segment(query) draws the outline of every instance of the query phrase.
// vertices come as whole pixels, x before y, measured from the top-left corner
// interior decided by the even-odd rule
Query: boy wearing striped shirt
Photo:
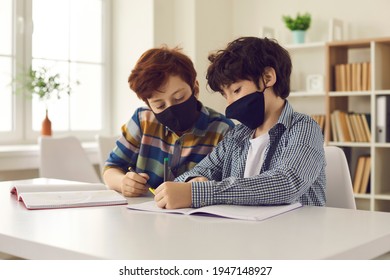
[[[156,188],[163,182],[164,170],[164,160],[168,160],[171,180],[194,167],[198,163],[221,141],[224,136],[234,125],[231,120],[227,119],[224,115],[202,105],[198,100],[199,88],[194,67],[192,61],[177,48],[172,49],[165,47],[149,49],[140,57],[130,75],[128,80],[130,88],[145,102],[147,106],[138,108],[128,122],[122,126],[122,136],[117,140],[116,145],[106,162],[103,172],[104,181],[110,188],[130,197],[143,195],[147,192],[149,187]]]
[[[210,64],[207,73],[207,78],[210,88],[222,94],[227,101],[226,116],[241,121],[219,144],[213,151],[191,170],[176,178],[176,182],[165,182],[156,189],[155,201],[159,207],[166,208],[199,207],[216,204],[259,205],[278,205],[299,202],[304,205],[324,206],[325,202],[325,163],[323,135],[317,123],[309,116],[295,112],[286,99],[290,91],[289,86],[292,66],[289,53],[273,40],[251,37],[242,37],[228,44],[227,48],[209,56]]]

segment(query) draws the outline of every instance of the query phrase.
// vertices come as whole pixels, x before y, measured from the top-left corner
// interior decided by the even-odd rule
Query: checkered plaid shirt
[[[299,202],[305,205],[323,206],[326,200],[325,195],[326,180],[325,175],[325,168],[326,164],[323,145],[323,136],[319,126],[313,119],[306,115],[295,112],[286,100],[285,106],[278,121],[269,131],[270,142],[266,148],[264,162],[259,174],[248,178],[244,178],[244,173],[247,155],[253,130],[243,125],[238,125],[231,131],[225,137],[213,151],[191,170],[178,177],[175,181],[187,181],[194,177],[203,176],[210,180],[205,182],[192,182],[192,207],[200,207],[215,204],[260,205],[278,205]]]

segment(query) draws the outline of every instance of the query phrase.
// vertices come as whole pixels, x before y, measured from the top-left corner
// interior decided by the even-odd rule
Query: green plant
[[[24,74],[20,75],[15,81],[16,89],[16,93],[22,93],[27,96],[31,96],[35,95],[38,96],[39,100],[47,102],[54,97],[60,99],[63,94],[70,94],[72,90],[70,84],[62,81],[59,73],[51,74],[46,67],[39,67],[35,69],[31,68]]]
[[[294,30],[306,30],[310,27],[311,21],[311,15],[308,13],[306,13],[302,15],[298,13],[295,19],[290,16],[284,16],[282,17],[285,24],[287,28],[293,31]]]

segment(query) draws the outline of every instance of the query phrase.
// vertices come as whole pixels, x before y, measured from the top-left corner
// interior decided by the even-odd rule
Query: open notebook
[[[118,205],[127,204],[127,200],[120,194],[113,190],[109,190],[104,184],[96,184],[66,181],[52,181],[54,180],[23,184],[24,183],[13,184],[10,188],[10,192],[16,196],[18,200],[24,203],[27,209],[52,209],[59,208],[80,207],[99,206]]]
[[[127,206],[129,209],[136,210],[148,211],[153,212],[172,213],[188,215],[201,214],[223,217],[227,218],[236,219],[258,221],[273,217],[300,207],[303,206],[299,203],[296,203],[287,205],[273,206],[249,206],[227,205],[215,205],[207,206],[199,208],[186,208],[170,210],[160,208],[156,205],[155,201],[149,201],[144,203],[136,204],[131,204]]]

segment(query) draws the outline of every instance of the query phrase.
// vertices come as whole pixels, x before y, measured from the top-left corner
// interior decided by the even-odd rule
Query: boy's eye
[[[236,94],[240,93],[241,89],[241,87],[240,87],[235,90],[234,91],[235,95]]]
[[[157,109],[161,110],[165,108],[165,104],[160,104],[156,106],[156,110]]]

